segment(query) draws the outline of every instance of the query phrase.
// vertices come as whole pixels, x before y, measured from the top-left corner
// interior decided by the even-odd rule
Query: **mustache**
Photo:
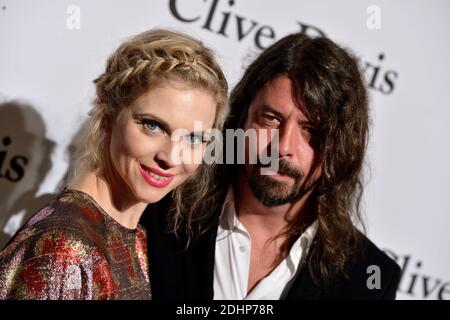
[[[284,160],[279,160],[279,165],[278,170],[277,172],[281,175],[289,176],[297,180],[303,179],[304,175],[300,170],[299,170],[290,165],[288,161]],[[262,164],[258,156],[257,163],[254,165],[261,168],[266,168],[270,167],[270,163],[268,164]]]

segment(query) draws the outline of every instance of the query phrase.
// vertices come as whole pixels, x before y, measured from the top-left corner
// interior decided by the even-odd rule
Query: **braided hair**
[[[127,107],[143,94],[152,88],[160,86],[168,82],[180,82],[194,88],[201,88],[213,94],[217,105],[216,117],[214,127],[219,127],[221,116],[227,104],[228,87],[224,75],[211,50],[204,46],[202,42],[182,33],[164,29],[153,29],[141,33],[126,40],[108,59],[105,71],[93,81],[96,88],[96,96],[85,135],[76,155],[75,165],[71,172],[72,177],[77,175],[78,170],[88,169],[100,175],[104,172],[108,155],[105,126],[113,121],[123,108]]]

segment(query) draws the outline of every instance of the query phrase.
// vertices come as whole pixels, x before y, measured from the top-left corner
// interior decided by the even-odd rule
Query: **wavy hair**
[[[313,124],[315,130],[313,135],[314,147],[318,157],[317,166],[321,165],[321,175],[315,183],[305,211],[295,215],[281,235],[285,239],[278,262],[287,256],[292,245],[303,231],[316,219],[318,228],[307,262],[314,281],[326,284],[339,274],[345,274],[345,266],[360,250],[363,236],[354,225],[359,224],[364,228],[361,212],[361,200],[363,189],[363,177],[362,172],[367,144],[369,122],[367,92],[356,58],[350,53],[326,38],[314,38],[298,33],[284,37],[263,52],[246,70],[245,74],[232,91],[230,99],[230,111],[222,130],[243,128],[250,104],[257,92],[279,75],[286,75],[293,83],[292,95],[298,106]],[[238,174],[239,165],[216,165],[208,178],[209,190],[201,203],[195,203],[185,210],[190,237],[195,239],[211,226],[211,213],[220,209],[229,185]]]

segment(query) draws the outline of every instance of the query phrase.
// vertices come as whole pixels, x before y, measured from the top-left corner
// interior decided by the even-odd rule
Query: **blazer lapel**
[[[185,276],[186,282],[186,298],[189,300],[212,300],[214,294],[213,290],[214,278],[215,246],[219,220],[217,215],[217,217],[214,222],[214,225],[198,240],[192,243],[185,256],[185,268],[186,272]]]
[[[185,268],[186,298],[189,300],[213,300],[215,250],[216,240],[219,221],[219,213],[216,212],[213,226],[198,240],[193,242],[185,254]],[[319,300],[323,294],[322,290],[313,281],[310,275],[308,265],[305,261],[297,276],[289,288],[285,297],[286,300]]]
[[[288,292],[285,298],[287,300],[318,300],[322,295],[322,291],[313,281],[310,275],[309,268],[305,265],[299,272]]]

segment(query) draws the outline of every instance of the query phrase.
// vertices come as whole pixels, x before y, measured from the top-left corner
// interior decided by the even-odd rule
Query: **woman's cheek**
[[[194,163],[186,164],[186,162],[183,166],[184,172],[185,173],[187,177],[195,173],[200,164],[196,164]]]

